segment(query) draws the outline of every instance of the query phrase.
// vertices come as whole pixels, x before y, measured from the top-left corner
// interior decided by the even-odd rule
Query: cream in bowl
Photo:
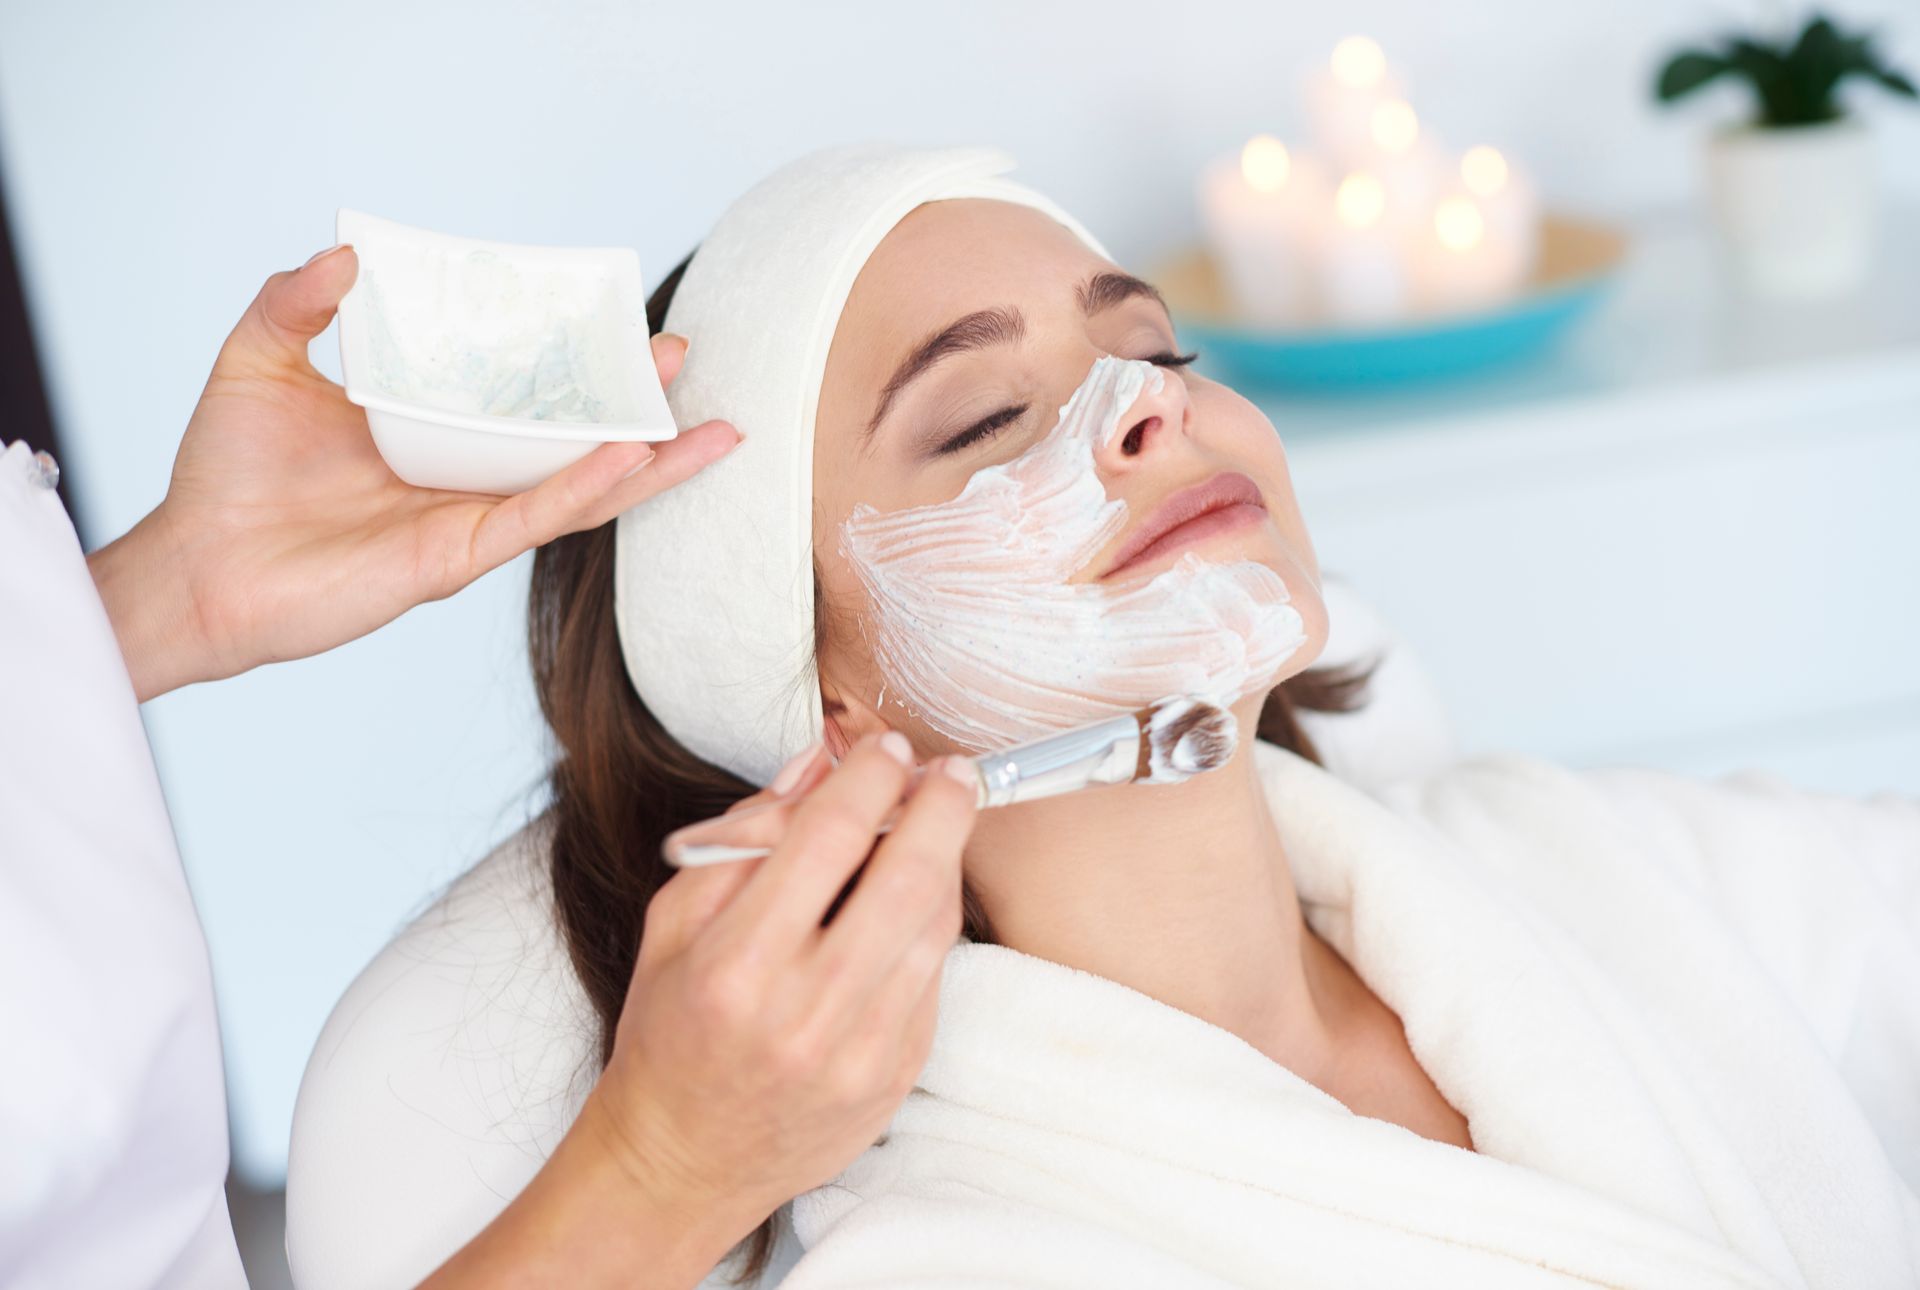
[[[677,432],[651,356],[638,256],[628,248],[571,248],[518,245],[440,234],[342,208],[337,219],[338,240],[355,246],[360,275],[339,308],[340,338],[347,397],[365,409],[375,444],[396,475],[415,485],[487,493],[517,493],[553,475],[604,442],[671,439]]]

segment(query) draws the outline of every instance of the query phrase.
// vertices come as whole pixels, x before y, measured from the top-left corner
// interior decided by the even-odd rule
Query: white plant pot
[[[1767,295],[1805,297],[1844,293],[1862,285],[1871,266],[1877,245],[1880,193],[1873,137],[1862,123],[1844,118],[1836,122],[1790,127],[1736,127],[1718,132],[1708,143],[1706,163],[1710,201],[1729,256],[1737,273],[1756,291]]]

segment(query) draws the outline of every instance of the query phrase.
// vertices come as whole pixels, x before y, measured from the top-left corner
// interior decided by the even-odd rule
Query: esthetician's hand
[[[183,684],[238,674],[260,664],[315,654],[359,637],[423,602],[447,597],[514,556],[564,534],[596,526],[696,473],[739,442],[726,422],[706,422],[663,444],[606,444],[540,486],[509,498],[417,488],[398,480],[377,453],[363,412],[308,362],[308,344],[325,329],[357,273],[356,253],[343,245],[269,278],[222,348],[181,443],[165,500],[128,533],[90,557],[89,563],[142,701]],[[659,335],[652,350],[663,381],[672,381],[685,353],[683,339]]]
[[[665,1174],[677,1193],[751,1197],[764,1212],[835,1175],[882,1132],[924,1065],[933,1033],[940,969],[961,931],[961,854],[974,823],[976,773],[964,758],[941,759],[913,788],[891,833],[877,832],[909,787],[913,754],[903,734],[889,732],[858,742],[836,769],[822,750],[778,781],[793,801],[782,836],[764,861],[682,870],[663,886],[648,908],[636,972],[602,1084],[610,1108],[638,1146],[646,1169]],[[871,851],[872,857],[851,894],[823,929],[828,908]]]
[[[911,752],[903,736],[892,733],[860,741],[836,769],[818,745],[785,767],[770,788],[734,808],[764,807],[779,823],[772,853],[762,860],[684,869],[663,886],[647,908],[639,956],[608,1066],[551,1159],[497,1219],[428,1280],[429,1288],[512,1285],[628,1286],[641,1267],[648,1287],[693,1287],[742,1239],[783,1202],[834,1177],[882,1133],[923,1067],[931,1044],[942,964],[961,931],[961,853],[975,821],[974,774],[961,758],[964,780],[935,763],[909,793]],[[859,881],[824,929],[824,914],[865,860]],[[884,838],[877,831],[897,805],[901,818]]]

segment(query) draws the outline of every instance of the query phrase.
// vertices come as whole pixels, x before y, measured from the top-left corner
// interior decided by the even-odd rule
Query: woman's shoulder
[[[1756,769],[1711,778],[1623,765],[1579,769],[1516,753],[1477,755],[1430,774],[1382,786],[1374,794],[1383,809],[1443,838],[1470,865],[1592,949],[1626,955],[1669,954],[1677,961],[1712,927],[1735,940],[1816,1031],[1825,1050],[1840,1058],[1890,990],[1907,996],[1920,973],[1920,800],[1888,792],[1855,797],[1806,789]],[[1909,1006],[1901,1027],[1914,1034],[1920,1013]]]
[[[1533,852],[1491,849],[1532,874],[1568,852],[1554,843],[1577,830],[1603,829],[1624,855],[1724,906],[1745,896],[1772,899],[1798,888],[1896,893],[1911,911],[1920,895],[1920,799],[1891,792],[1854,796],[1805,789],[1769,772],[1749,770],[1709,777],[1628,765],[1573,768],[1520,754],[1502,753],[1470,757],[1430,775],[1386,785],[1378,795],[1396,813],[1416,817],[1458,838],[1516,837],[1547,849]],[[1585,854],[1606,856],[1604,848],[1581,848]]]
[[[1560,849],[1550,845],[1577,830],[1600,828],[1671,878],[1705,889],[1752,885],[1764,871],[1803,880],[1809,876],[1808,860],[1831,860],[1859,870],[1869,881],[1913,892],[1920,879],[1920,799],[1891,792],[1854,796],[1803,789],[1774,774],[1752,769],[1710,778],[1627,764],[1578,769],[1520,753],[1494,752],[1458,758],[1435,768],[1377,783],[1321,791],[1362,792],[1402,819],[1415,820],[1458,841],[1492,843],[1519,838],[1549,849],[1531,854],[1489,844],[1484,856],[1549,870]],[[1283,796],[1337,781],[1335,774],[1287,750],[1261,745],[1262,768],[1277,809],[1285,810]],[[1815,864],[1812,872],[1830,876],[1831,868]]]
[[[573,973],[553,915],[544,826],[537,820],[500,845],[395,937],[356,978],[332,1013],[308,1062],[295,1113],[288,1177],[288,1255],[297,1283],[331,1288],[415,1283],[487,1224],[538,1170],[575,1117],[597,1073],[597,1020]]]

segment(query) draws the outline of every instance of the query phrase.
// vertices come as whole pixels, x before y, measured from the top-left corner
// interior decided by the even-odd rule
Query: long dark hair
[[[666,731],[628,680],[617,634],[614,603],[615,525],[611,523],[553,541],[536,554],[529,603],[530,652],[539,701],[557,746],[546,817],[555,912],[575,971],[599,1019],[599,1057],[609,1059],[616,1024],[634,971],[646,905],[673,872],[660,856],[663,837],[678,828],[718,814],[756,787],[692,754]],[[1319,763],[1319,754],[1296,718],[1297,711],[1347,712],[1360,707],[1377,658],[1360,667],[1307,669],[1270,693],[1258,722],[1259,737]],[[739,1282],[757,1278],[767,1263],[775,1238],[772,1215],[750,1236]],[[646,305],[650,332],[660,332],[672,296],[691,259],[689,254],[659,285]],[[984,944],[996,940],[982,907],[969,889],[965,894],[965,933]]]

